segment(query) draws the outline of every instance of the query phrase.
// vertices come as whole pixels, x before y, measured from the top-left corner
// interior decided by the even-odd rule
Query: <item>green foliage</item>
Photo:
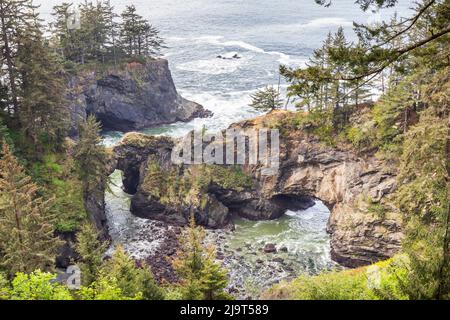
[[[335,130],[333,126],[333,113],[327,110],[323,111],[314,109],[309,112],[297,112],[295,116],[293,121],[295,127],[311,133],[315,135],[325,144],[331,146],[336,146],[336,139]]]
[[[157,137],[144,134],[136,132],[132,132],[125,134],[121,141],[125,145],[130,146],[136,148],[143,148],[141,149],[156,147],[161,144],[161,141],[164,142],[170,143],[170,138],[164,137]]]
[[[281,108],[283,104],[283,102],[280,96],[279,90],[276,89],[272,86],[267,86],[266,88],[259,90],[255,93],[251,95],[252,102],[251,102],[250,106],[258,110],[265,111],[273,110]]]
[[[139,297],[146,300],[160,300],[164,299],[164,293],[157,285],[150,270],[147,266],[143,266],[143,268],[138,268],[135,263],[125,252],[123,248],[118,246],[111,258],[105,262],[101,269],[101,275],[107,278],[116,279],[115,283],[123,295],[130,298]]]
[[[7,298],[10,300],[71,300],[73,299],[71,294],[67,288],[55,281],[56,276],[55,274],[47,273],[38,270],[29,274],[17,273],[11,283],[11,287],[7,291]]]
[[[300,300],[363,300],[368,298],[368,290],[366,284],[366,273],[359,271],[349,271],[341,273],[330,273],[321,275],[314,277],[303,276],[294,281],[295,291],[293,298]]]
[[[3,300],[7,300],[9,295],[9,283],[6,277],[3,273],[0,272],[0,301]]]
[[[148,194],[157,199],[162,203],[168,205],[179,205],[188,201],[187,195],[192,185],[191,179],[188,172],[181,176],[178,175],[178,167],[173,167],[166,171],[162,169],[156,161],[149,161],[147,168],[147,172],[142,187]]]
[[[369,120],[360,124],[356,124],[347,128],[345,132],[346,139],[352,144],[355,149],[360,151],[369,148],[373,146],[373,140],[372,133],[374,129],[374,122]]]
[[[21,97],[19,113],[18,114],[21,125],[21,129],[33,147],[33,152],[30,156],[39,157],[46,150],[60,150],[68,129],[69,119],[69,112],[65,105],[64,94],[66,87],[61,64],[58,57],[51,49],[45,41],[38,25],[31,27],[27,27],[21,34],[18,58],[16,64],[21,80]]]
[[[81,288],[78,293],[80,299],[85,300],[140,300],[142,297],[141,293],[131,297],[124,294],[117,284],[117,279],[107,276],[101,275],[99,279],[92,283],[90,286]]]
[[[381,299],[386,300],[398,300],[409,299],[402,290],[402,286],[407,274],[407,269],[404,257],[398,256],[393,259],[377,263],[371,266],[357,269],[325,273],[315,276],[301,276],[295,280],[289,283],[282,283],[269,290],[265,295],[270,298],[279,298],[301,300],[377,300]]]
[[[118,21],[119,15],[115,13],[114,8],[109,1],[101,1],[97,3],[87,2],[81,3],[78,7],[80,14],[80,28],[68,30],[67,21],[75,7],[72,3],[63,3],[53,8],[54,23],[52,25],[52,34],[55,42],[62,51],[66,59],[82,64],[93,62],[110,63],[117,65],[118,62],[150,56],[159,52],[163,44],[163,40],[159,36],[159,31],[137,13],[133,5],[127,6],[120,16],[120,21]]]
[[[370,199],[367,201],[369,202],[368,211],[373,214],[380,219],[384,219],[386,216],[386,210],[387,210],[383,204],[379,202],[376,202]]]
[[[20,272],[30,272],[39,268],[44,270],[53,267],[55,256],[60,242],[54,235],[54,226],[55,218],[51,213],[52,201],[38,196],[39,187],[25,174],[24,169],[11,153],[7,144],[3,144],[2,153],[0,160],[0,250],[2,254],[0,258],[0,265],[4,267],[10,275]]]
[[[166,289],[165,300],[171,301],[180,300],[184,300],[184,293],[181,287],[182,286],[172,286]]]
[[[82,184],[76,175],[74,161],[68,152],[63,154],[57,153],[51,153],[44,155],[40,161],[37,161],[32,165],[31,172],[33,179],[41,186],[43,195],[47,198],[54,197],[54,202],[51,210],[56,219],[55,224],[56,231],[67,232],[76,231],[87,218],[87,214],[84,206]]]
[[[368,91],[367,84],[360,80],[348,81],[343,81],[339,78],[346,74],[353,75],[363,69],[361,62],[357,63],[351,58],[357,54],[351,50],[352,45],[348,43],[344,35],[343,29],[341,26],[334,35],[330,33],[324,42],[321,48],[315,50],[306,68],[293,69],[282,65],[280,68],[280,74],[284,76],[290,84],[288,88],[288,96],[296,101],[296,105],[299,110],[306,110],[310,111],[314,109],[320,112],[330,111],[334,114],[333,121],[333,126],[337,128],[345,126],[348,121],[348,117],[340,110],[351,104],[358,105],[370,98]],[[365,49],[360,42],[353,50],[364,53]]]
[[[107,181],[106,170],[108,156],[105,148],[102,144],[102,139],[100,135],[101,129],[101,125],[97,121],[94,116],[89,115],[85,123],[80,126],[80,135],[79,140],[74,149],[74,157],[78,172],[79,177],[83,185],[83,195],[85,199],[91,196],[97,195],[105,190]]]
[[[214,246],[206,246],[203,244],[205,237],[204,229],[195,225],[194,217],[191,217],[189,225],[179,239],[180,248],[177,252],[176,257],[172,260],[172,264],[180,279],[178,286],[172,292],[170,296],[174,297],[181,297],[185,300],[215,300],[230,299],[230,297],[224,290],[228,284],[227,276],[227,272],[215,261],[216,253]]]
[[[411,273],[409,273],[408,292],[415,299],[450,299],[450,294],[450,218],[449,137],[448,119],[437,118],[432,109],[422,112],[418,125],[412,127],[405,137],[404,149],[401,160],[399,176],[399,188],[395,196],[397,204],[404,216],[406,237],[403,243],[403,248],[410,258]]]
[[[8,128],[4,123],[2,118],[0,116],[0,145],[4,142],[11,146],[12,148],[13,141],[10,135],[9,129]]]
[[[407,300],[411,298],[405,290],[405,286],[408,281],[409,261],[406,256],[400,255],[389,260],[377,263],[374,267],[370,267],[367,269],[369,273],[369,279],[374,283],[368,286],[371,291],[370,295],[372,299],[391,300]]]
[[[162,45],[162,40],[159,36],[159,31],[141,16],[137,13],[134,5],[128,5],[121,14],[122,20],[120,32],[120,43],[126,53],[131,56],[135,55],[139,56],[143,55],[146,56],[157,53],[160,49]]]
[[[164,171],[156,161],[149,161],[146,174],[142,186],[146,193],[157,199],[163,204],[176,206],[183,204],[199,204],[203,203],[207,200],[206,195],[210,186],[213,184],[225,189],[231,189],[240,192],[246,188],[251,187],[253,182],[251,178],[238,166],[202,165],[194,165],[185,170],[180,173],[180,168],[174,166]]]
[[[90,285],[98,277],[103,261],[103,256],[108,246],[108,242],[101,242],[99,239],[99,235],[95,228],[89,223],[85,223],[81,228],[77,234],[77,241],[75,245],[75,250],[80,256],[80,261],[78,264],[81,270],[82,280],[83,285]]]
[[[247,188],[251,187],[253,183],[252,178],[243,171],[241,166],[231,166],[227,167],[218,165],[211,165],[207,166],[203,166],[204,170],[200,175],[200,177],[208,177],[212,183],[217,185],[225,189],[231,189],[240,192]]]

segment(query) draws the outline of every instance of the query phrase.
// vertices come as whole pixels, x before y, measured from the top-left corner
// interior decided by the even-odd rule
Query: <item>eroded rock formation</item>
[[[399,217],[392,213],[378,213],[370,208],[396,188],[395,175],[373,156],[361,156],[348,149],[325,146],[315,137],[298,130],[287,130],[280,138],[280,169],[275,176],[262,176],[260,167],[247,165],[241,168],[217,166],[173,166],[170,161],[170,153],[174,142],[168,138],[156,138],[134,133],[128,134],[114,149],[118,162],[118,168],[124,172],[124,185],[126,190],[134,194],[131,206],[132,212],[139,216],[184,225],[191,214],[195,215],[197,222],[212,228],[225,227],[233,214],[256,220],[278,218],[288,209],[305,209],[313,204],[313,199],[321,199],[331,211],[328,228],[330,234],[333,259],[346,266],[360,266],[389,257],[399,250],[402,236]],[[242,127],[258,127],[261,119],[234,125]],[[165,177],[158,181],[157,176]]]

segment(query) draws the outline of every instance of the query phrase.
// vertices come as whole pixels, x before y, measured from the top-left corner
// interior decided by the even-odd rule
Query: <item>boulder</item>
[[[264,249],[263,249],[265,253],[276,253],[277,251],[277,250],[275,245],[271,243],[267,243],[264,247]]]

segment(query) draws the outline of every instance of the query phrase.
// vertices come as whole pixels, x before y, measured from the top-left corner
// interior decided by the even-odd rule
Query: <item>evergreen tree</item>
[[[77,42],[75,38],[76,38],[77,32],[76,30],[69,30],[68,25],[68,21],[71,17],[71,15],[73,8],[73,4],[71,3],[64,2],[59,5],[54,6],[52,14],[54,21],[50,24],[50,28],[53,36],[61,53],[66,59],[75,60],[76,51],[74,48]]]
[[[98,279],[89,286],[82,286],[80,290],[77,293],[81,300],[138,300],[142,300],[142,293],[140,292],[136,295],[131,297],[124,294],[117,284],[117,279],[103,275],[101,275]]]
[[[11,140],[10,133],[8,127],[4,124],[2,118],[0,118],[0,147],[3,142],[7,143],[10,147],[11,149],[12,142],[12,138]]]
[[[19,109],[19,89],[20,83],[18,76],[16,61],[18,53],[18,39],[19,31],[35,25],[37,17],[35,10],[37,7],[32,4],[32,0],[1,0],[0,5],[0,46],[2,50],[2,70],[5,69],[6,71],[4,76],[8,84],[8,111],[10,116],[17,117]]]
[[[81,21],[81,27],[80,32],[85,50],[83,50],[82,63],[84,63],[85,59],[100,61],[103,61],[106,53],[106,45],[109,32],[107,29],[107,22],[105,18],[102,1],[97,2],[95,5],[91,2],[86,1],[80,5]]]
[[[140,268],[137,267],[135,262],[125,253],[124,248],[120,246],[116,248],[114,253],[110,259],[106,261],[102,268],[102,274],[117,280],[117,286],[125,296],[130,297],[138,296],[140,293],[143,299],[150,300],[162,300],[164,296],[163,292],[157,285],[150,270],[146,267]]]
[[[76,252],[80,255],[80,266],[82,278],[82,284],[88,286],[99,276],[100,269],[103,263],[103,256],[106,251],[108,246],[108,242],[101,242],[99,239],[99,235],[95,228],[89,223],[85,223],[77,233],[77,241],[75,245]]]
[[[224,291],[227,285],[227,272],[215,261],[216,255],[215,248],[211,246],[204,246],[203,242],[205,237],[205,233],[202,227],[195,225],[195,220],[191,216],[190,224],[179,239],[180,248],[172,262],[174,268],[180,278],[179,289],[183,299],[190,300],[205,300],[226,299],[230,298]]]
[[[116,21],[117,16],[110,1],[99,1],[94,4],[87,0],[76,8],[71,3],[63,3],[54,7],[53,14],[55,22],[51,24],[54,37],[65,57],[69,60],[83,64],[88,61],[108,62],[112,61],[116,64],[122,56],[149,56],[158,53],[163,45],[163,41],[159,36],[159,31],[141,16],[136,13],[136,8],[132,5],[127,7],[121,15],[122,22]],[[67,20],[75,9],[79,9],[80,19],[80,29],[68,29]]]
[[[131,56],[136,55],[148,56],[152,54],[158,53],[162,46],[163,42],[159,35],[159,31],[151,25],[137,13],[134,5],[128,5],[121,15],[122,21],[120,28],[121,44],[127,54]]]
[[[399,176],[400,187],[395,197],[399,208],[404,215],[406,236],[403,242],[403,249],[408,254],[410,261],[410,267],[409,280],[405,286],[410,297],[414,299],[450,299],[450,183],[449,128],[448,119],[443,119],[436,117],[432,110],[427,110],[422,113],[420,121],[416,126],[412,127],[406,135]]]
[[[258,110],[265,111],[273,110],[281,108],[283,104],[279,91],[273,87],[267,86],[266,88],[259,90],[251,96],[252,101],[250,106]]]
[[[330,73],[338,78],[345,74],[347,70],[348,52],[348,43],[345,37],[344,32],[342,27],[339,27],[337,32],[332,38],[331,45],[328,49],[328,53],[330,58],[329,63]],[[337,109],[343,105],[345,105],[346,99],[347,98],[346,93],[347,88],[345,82],[340,80],[334,80],[332,83],[331,90],[333,97],[332,103],[333,103],[335,109]]]
[[[106,30],[107,30],[106,51],[108,55],[108,60],[112,60],[116,65],[119,57],[122,55],[121,49],[119,43],[119,24],[115,19],[119,16],[114,12],[114,8],[111,4],[109,0],[104,2],[103,3],[102,12]]]
[[[85,123],[79,127],[80,137],[78,142],[74,149],[74,157],[78,170],[79,176],[83,184],[83,191],[85,202],[91,196],[103,192],[106,186],[107,179],[106,175],[107,155],[105,147],[102,144],[102,139],[100,135],[101,127],[100,123],[97,122],[94,116],[89,115]]]
[[[11,153],[7,144],[3,143],[2,154],[0,161],[0,264],[12,275],[18,272],[30,272],[39,268],[44,270],[52,267],[60,242],[54,235],[53,223],[55,219],[49,213],[52,201],[43,199],[37,196],[38,188],[25,173],[23,168]]]
[[[37,155],[42,154],[44,147],[50,148],[57,151],[61,146],[67,131],[69,117],[64,98],[65,82],[63,77],[62,64],[60,58],[51,51],[47,42],[43,39],[43,35],[38,26],[33,26],[21,32],[19,39],[19,53],[17,61],[17,68],[21,81],[21,106],[19,114],[21,125],[26,137],[30,139]]]

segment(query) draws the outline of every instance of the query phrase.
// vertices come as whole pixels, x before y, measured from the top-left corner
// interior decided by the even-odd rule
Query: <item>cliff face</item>
[[[319,199],[325,203],[331,212],[327,229],[331,236],[331,254],[333,259],[345,266],[353,267],[365,265],[390,257],[400,249],[402,236],[401,225],[401,217],[393,210],[389,212],[379,212],[375,209],[382,199],[395,190],[396,186],[396,177],[393,169],[387,167],[373,156],[369,155],[358,155],[349,148],[329,147],[320,142],[318,138],[296,129],[283,130],[280,139],[280,168],[277,176],[260,179],[259,168],[252,174],[259,182],[262,194],[269,199],[300,199],[304,197]],[[242,123],[234,125],[243,128],[266,126],[275,120],[279,121],[288,115],[283,112],[275,113]]]
[[[72,136],[76,136],[78,123],[89,114],[94,114],[102,123],[105,130],[116,130],[125,132],[180,121],[188,121],[197,117],[206,117],[212,115],[199,104],[182,98],[177,92],[166,59],[148,60],[145,64],[134,62],[106,71],[91,71],[70,80],[69,85],[72,90],[69,97],[72,123],[70,132]]]
[[[391,256],[399,250],[402,236],[399,217],[391,213],[382,215],[371,208],[396,188],[395,175],[385,168],[381,162],[370,156],[365,157],[359,156],[349,150],[324,146],[317,138],[298,130],[291,130],[280,137],[280,168],[276,176],[262,176],[260,167],[244,166],[238,175],[233,169],[225,167],[214,167],[200,172],[192,166],[178,167],[175,174],[178,180],[171,180],[173,185],[197,175],[208,182],[197,190],[192,186],[199,186],[196,182],[190,184],[185,198],[197,201],[163,201],[161,196],[156,197],[145,181],[149,174],[148,169],[150,161],[157,161],[162,171],[168,175],[172,167],[170,160],[170,151],[173,145],[169,138],[154,138],[132,133],[113,149],[118,159],[118,168],[124,171],[124,184],[127,191],[135,194],[131,204],[132,212],[142,217],[180,224],[186,223],[190,214],[194,213],[198,223],[214,228],[223,227],[229,222],[231,215],[235,214],[252,219],[273,219],[282,215],[286,209],[303,209],[313,205],[313,199],[320,199],[327,205],[331,212],[328,224],[328,230],[331,236],[332,258],[342,264],[352,267],[368,264]],[[248,121],[234,126],[249,128],[259,126],[258,121]],[[153,190],[161,188],[161,184],[155,184]]]
[[[299,134],[294,134],[285,138],[281,149],[285,150],[281,164],[280,173],[277,178],[262,184],[267,195],[282,195],[291,197],[302,196],[307,196],[322,200],[327,205],[331,212],[328,224],[328,230],[331,235],[332,259],[344,265],[353,267],[367,264],[390,257],[399,250],[402,236],[399,217],[390,213],[383,217],[373,212],[370,208],[394,190],[396,185],[395,176],[384,168],[382,163],[371,157],[365,158],[358,157],[352,152],[323,146],[315,137]]]

